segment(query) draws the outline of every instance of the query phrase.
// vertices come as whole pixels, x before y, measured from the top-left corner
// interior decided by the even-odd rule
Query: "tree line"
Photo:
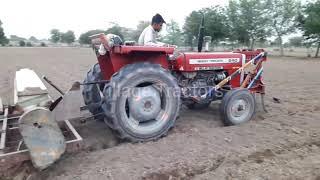
[[[307,45],[317,44],[317,50],[315,56],[317,57],[319,53],[320,37],[320,0],[301,6],[300,1],[294,0],[230,0],[228,6],[224,7],[216,6],[202,9],[197,11],[193,11],[186,19],[183,29],[186,42],[190,45],[192,45],[192,40],[196,38],[198,29],[198,22],[202,12],[206,17],[205,34],[212,37],[212,42],[217,42],[225,40],[238,45],[243,45],[253,50],[257,42],[264,42],[267,38],[272,36],[276,37],[277,43],[280,47],[280,54],[283,55],[284,48],[283,37],[299,30],[303,32],[304,39],[296,37],[290,39],[290,43],[294,43],[296,45],[302,42],[307,43]]]
[[[70,30],[69,30],[65,32],[61,32],[57,29],[52,29],[50,32],[51,35],[50,40],[51,41],[54,43],[58,43],[58,42],[70,44],[74,42],[76,38],[74,32]]]
[[[297,0],[230,0],[227,6],[215,6],[204,8],[191,12],[186,18],[182,28],[179,27],[178,23],[173,20],[169,21],[167,25],[167,34],[161,38],[162,41],[180,46],[195,46],[202,16],[203,14],[205,18],[205,36],[211,36],[211,44],[217,44],[220,42],[227,42],[232,45],[237,46],[241,45],[251,49],[255,47],[257,43],[266,42],[268,37],[276,37],[276,42],[279,46],[280,54],[283,55],[284,48],[283,37],[298,31],[303,32],[303,37],[294,37],[290,39],[290,43],[297,45],[303,45],[307,46],[316,45],[317,48],[315,56],[319,56],[320,38],[320,0],[309,2],[303,5]],[[135,29],[123,27],[116,23],[111,23],[106,30],[101,29],[91,30],[81,34],[78,40],[80,44],[90,44],[89,36],[98,33],[110,33],[119,35],[123,40],[132,40],[137,41],[140,34],[146,26],[150,25],[150,21],[140,21]],[[50,40],[55,43],[59,42],[64,43],[73,43],[76,39],[73,31],[61,32],[57,29],[52,29],[50,33],[51,35]],[[4,36],[1,20],[0,23],[0,44],[5,45],[9,39]]]

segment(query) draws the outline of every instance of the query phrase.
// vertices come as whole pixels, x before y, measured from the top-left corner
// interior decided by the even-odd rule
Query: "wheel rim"
[[[169,92],[165,90],[164,86],[159,82],[150,80],[148,81],[140,82],[132,88],[126,94],[122,96],[121,109],[126,113],[122,113],[122,119],[128,123],[123,124],[130,130],[135,133],[142,134],[151,134],[158,131],[162,130],[167,123],[168,119],[168,113],[171,107],[169,103]]]
[[[128,97],[128,101],[130,116],[131,119],[140,122],[146,122],[150,120],[155,119],[159,113],[161,109],[161,100],[159,91],[155,89],[155,88],[151,86],[146,86],[148,87],[135,88],[133,94],[135,95]]]
[[[235,100],[234,100],[230,108],[230,113],[229,113],[231,117],[235,123],[240,123],[246,121],[248,118],[251,110],[251,106],[247,99],[237,99]]]

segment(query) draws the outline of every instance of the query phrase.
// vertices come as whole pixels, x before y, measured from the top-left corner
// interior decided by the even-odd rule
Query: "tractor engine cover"
[[[225,71],[229,75],[236,71],[246,63],[246,56],[240,53],[226,52],[213,52],[208,53],[188,52],[186,53],[182,53],[178,56],[173,64],[173,70],[180,72],[195,72],[204,71],[202,72],[211,71]],[[239,87],[244,77],[243,72],[240,77],[236,77],[230,81],[232,88]]]
[[[191,53],[187,52],[189,53],[184,53],[176,59],[175,68],[176,70],[183,71],[188,71],[213,70],[222,70],[235,69],[239,68],[243,65],[245,64],[246,58],[244,54],[228,52],[222,53],[221,52],[217,53],[201,53],[193,52]]]

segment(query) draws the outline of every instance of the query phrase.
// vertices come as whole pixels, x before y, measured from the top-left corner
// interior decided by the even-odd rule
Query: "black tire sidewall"
[[[179,112],[180,106],[180,88],[178,87],[176,79],[167,71],[160,66],[155,64],[145,63],[141,63],[141,67],[139,63],[130,65],[119,71],[126,71],[120,73],[116,75],[123,74],[119,77],[110,79],[113,84],[112,94],[114,102],[114,112],[116,121],[113,123],[121,129],[121,133],[125,133],[125,136],[129,136],[131,140],[143,140],[155,139],[165,134],[174,124]],[[127,95],[122,95],[122,90],[131,88],[138,84],[138,82],[154,82],[161,83],[167,93],[169,107],[168,116],[166,119],[167,122],[158,130],[149,134],[140,134],[135,132],[127,126],[130,126],[124,117],[127,115],[123,111]]]
[[[244,123],[248,121],[253,117],[255,113],[256,105],[255,99],[251,93],[246,89],[235,89],[230,91],[229,91],[222,100],[221,109],[221,116],[225,125],[236,125]],[[248,102],[251,108],[250,109],[248,116],[243,121],[239,122],[233,119],[229,112],[229,110],[233,101],[240,98],[240,97]]]
[[[104,112],[100,106],[97,106],[97,104],[101,104],[102,98],[100,93],[101,91],[96,84],[92,84],[88,85],[84,85],[83,88],[82,93],[85,105],[88,106],[88,110],[94,115],[99,114]],[[88,82],[98,81],[102,80],[102,76],[99,64],[97,63],[92,66],[92,67],[88,72],[84,80],[84,83],[90,83]],[[99,119],[103,119],[103,115],[100,115],[95,118]]]

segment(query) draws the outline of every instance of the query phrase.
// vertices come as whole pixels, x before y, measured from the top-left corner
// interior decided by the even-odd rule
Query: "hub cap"
[[[246,118],[250,112],[250,108],[251,108],[248,102],[244,99],[236,99],[231,107],[231,111],[230,115],[238,122],[241,123],[239,122],[245,121]]]
[[[123,117],[126,122],[127,128],[136,133],[141,134],[150,134],[154,132],[160,131],[166,125],[169,120],[167,111],[168,113],[172,107],[171,107],[169,103],[169,98],[168,94],[158,82],[146,81],[136,83],[138,84],[133,87],[133,91],[129,94],[124,97],[125,101],[122,101],[122,105]],[[147,83],[148,85],[144,85]]]
[[[128,98],[129,106],[130,117],[138,121],[138,122],[142,122],[150,120],[155,119],[159,113],[161,109],[161,100],[159,92],[155,88],[151,86],[146,86],[148,87],[135,88],[132,96]]]

